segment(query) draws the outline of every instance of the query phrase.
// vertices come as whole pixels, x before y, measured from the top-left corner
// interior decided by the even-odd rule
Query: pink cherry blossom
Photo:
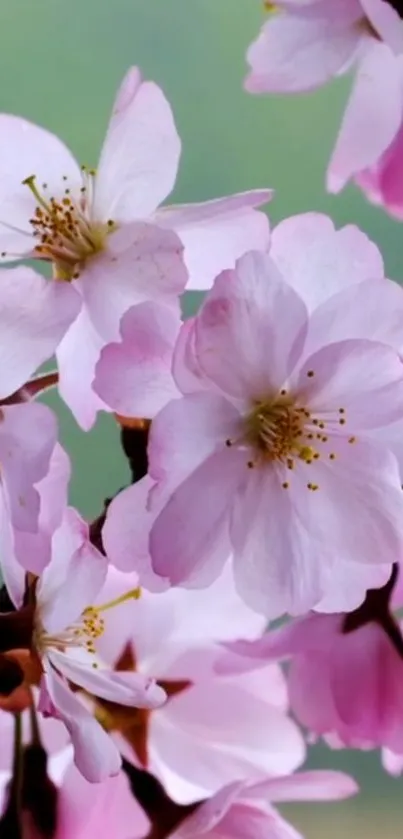
[[[362,231],[352,225],[336,230],[330,218],[316,213],[305,213],[282,221],[272,232],[270,255],[284,278],[300,295],[311,314],[316,341],[320,333],[325,341],[336,341],[356,337],[376,339],[402,350],[402,289],[384,278],[382,255]],[[183,393],[198,392],[203,386],[203,373],[198,364],[195,353],[195,336],[197,319],[189,320],[183,325],[174,349],[177,321],[172,316],[172,328],[168,330],[166,317],[153,320],[153,340],[159,348],[160,364],[150,363],[150,354],[141,329],[140,319],[134,311],[126,315],[121,327],[122,342],[104,350],[97,368],[95,388],[114,410],[127,415],[153,414],[158,404],[162,406],[170,395],[180,395],[171,373],[171,356],[173,351],[174,376]],[[104,543],[111,561],[123,571],[137,570],[145,587],[154,591],[166,588],[170,581],[153,574],[149,552],[149,532],[163,504],[160,497],[149,503],[148,498],[153,483],[149,476],[117,495],[109,507],[103,534]],[[366,565],[350,562],[345,565],[340,560],[335,568],[323,567],[325,597],[315,606],[325,611],[351,610],[362,602],[367,588],[382,585],[390,576],[390,565]],[[400,421],[393,428],[393,444],[402,466]],[[204,569],[207,584],[216,571],[210,565]],[[224,555],[218,549],[217,563],[220,568]],[[355,313],[359,307],[362,315],[359,324]],[[108,372],[113,367],[115,374],[114,381]],[[392,436],[389,425],[386,434]],[[365,310],[361,302],[365,297]],[[209,389],[208,377],[205,383]]]
[[[228,651],[218,665],[219,672],[228,673],[253,672],[256,667],[265,666],[270,660],[289,659],[288,682],[292,709],[299,721],[311,732],[324,738],[331,747],[368,748],[382,748],[385,768],[393,774],[399,774],[402,767],[403,743],[403,642],[400,625],[390,608],[399,608],[403,602],[401,586],[393,591],[397,570],[397,565],[389,582],[378,590],[369,590],[362,606],[347,614],[320,615],[313,613],[268,633],[259,640],[226,644]]]
[[[39,708],[46,715],[62,720],[70,734],[75,750],[75,761],[83,775],[90,781],[98,781],[119,771],[120,762],[118,751],[100,725],[70,688],[70,682],[91,694],[122,705],[143,708],[153,708],[164,702],[165,694],[151,679],[132,672],[113,673],[97,654],[97,639],[102,636],[110,611],[120,603],[137,597],[137,589],[127,590],[119,599],[94,606],[94,601],[103,585],[107,571],[107,560],[89,541],[87,526],[73,509],[67,509],[61,525],[54,533],[52,541],[52,559],[37,582],[35,589],[34,644],[35,655],[39,658],[42,672]]]
[[[148,507],[163,505],[149,534],[154,571],[176,585],[201,586],[213,580],[232,548],[237,586],[248,603],[268,616],[306,611],[325,597],[326,570],[339,561],[392,564],[403,548],[401,479],[395,454],[377,434],[401,418],[402,370],[399,354],[385,343],[365,338],[380,288],[389,285],[385,281],[353,283],[350,293],[332,296],[309,317],[304,301],[282,277],[271,257],[256,252],[239,259],[236,270],[221,273],[190,330],[193,346],[188,351],[202,375],[200,389],[170,402],[153,420],[149,445],[150,475],[156,485],[149,496]],[[396,342],[396,310],[391,307],[383,329],[384,341]],[[329,334],[329,325],[336,316],[343,321]],[[398,317],[402,323],[401,292],[396,287],[400,307]],[[357,327],[355,338],[352,299]]]
[[[132,68],[125,77],[117,94],[97,170],[79,166],[70,151],[57,137],[19,117],[0,115],[0,194],[4,220],[0,225],[0,250],[3,261],[31,257],[52,262],[54,277],[72,282],[81,298],[81,313],[71,320],[71,327],[58,352],[61,393],[82,425],[87,429],[93,423],[97,410],[105,406],[91,390],[95,364],[103,344],[118,340],[120,319],[129,307],[149,300],[175,307],[188,279],[193,286],[208,287],[217,271],[234,264],[236,258],[251,247],[266,248],[268,241],[268,222],[266,216],[253,208],[269,200],[269,190],[254,191],[202,204],[158,209],[175,184],[180,152],[180,141],[169,104],[158,86],[143,80],[138,68]]]
[[[170,839],[196,839],[200,837],[230,839],[239,834],[246,839],[300,839],[300,834],[273,808],[272,803],[290,801],[341,800],[357,793],[357,786],[349,776],[336,772],[313,771],[301,773],[283,778],[266,779],[257,785],[243,780],[226,785],[210,798],[202,801],[189,816],[184,808],[182,820],[178,811],[179,826],[170,830],[168,826],[163,835]],[[126,780],[122,774],[95,787],[91,787],[71,768],[64,776],[60,792],[59,817],[60,822],[55,839],[96,839],[100,836],[110,835],[117,839],[142,839],[149,834],[146,818],[128,791]]]
[[[322,0],[300,3],[280,0],[264,25],[258,38],[250,47],[247,55],[250,71],[245,83],[246,89],[253,93],[274,92],[292,93],[313,90],[355,67],[356,73],[353,89],[347,106],[328,170],[327,184],[330,191],[340,191],[349,179],[357,176],[358,183],[362,184],[361,173],[369,169],[369,184],[364,188],[393,211],[399,191],[399,185],[395,189],[386,175],[383,187],[382,159],[396,143],[403,119],[403,23],[393,5],[383,0]]]
[[[210,799],[204,802],[169,835],[174,839],[198,839],[202,837],[214,839],[232,839],[236,836],[242,836],[242,839],[300,839],[300,835],[276,810],[271,804],[278,802],[290,801],[341,800],[357,793],[357,785],[348,775],[336,772],[313,771],[299,773],[282,778],[273,778],[257,784],[246,782],[236,782],[223,788]]]
[[[120,660],[129,660],[143,678],[155,679],[169,695],[166,704],[148,714],[122,717],[101,703],[96,704],[98,718],[103,720],[108,730],[115,732],[115,740],[126,759],[156,775],[174,800],[181,803],[192,802],[217,790],[224,784],[240,777],[258,778],[270,774],[287,774],[302,763],[306,751],[298,727],[287,717],[288,698],[281,670],[274,662],[256,676],[220,676],[215,673],[215,661],[222,657],[221,642],[240,637],[257,638],[264,629],[265,621],[241,602],[235,591],[230,566],[207,592],[190,592],[178,589],[152,594],[144,589],[134,611],[124,603],[112,613],[98,646],[103,660],[116,667]],[[117,599],[126,591],[132,578],[111,569],[100,598]]]

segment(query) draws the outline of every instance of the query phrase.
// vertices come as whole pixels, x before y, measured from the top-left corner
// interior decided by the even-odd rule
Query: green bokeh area
[[[338,225],[354,222],[360,225],[382,249],[389,275],[400,282],[403,276],[402,227],[377,209],[367,205],[357,190],[350,188],[337,198],[324,193],[324,174],[350,83],[346,78],[318,93],[300,98],[254,98],[242,92],[245,48],[257,31],[264,14],[259,0],[60,0],[3,0],[0,6],[0,109],[28,117],[61,135],[83,163],[95,166],[114,94],[122,75],[132,63],[140,65],[145,75],[162,85],[173,107],[183,144],[181,167],[173,201],[197,201],[253,187],[272,186],[277,192],[269,210],[273,223],[287,215],[308,210],[320,210],[331,214]],[[292,809],[295,822],[313,839],[341,839],[347,836],[396,839],[402,834],[401,781],[384,778],[376,755],[332,754],[317,748],[311,761],[314,766],[340,767],[355,773],[364,788],[360,799],[341,805],[309,805]],[[49,400],[60,416],[61,436],[73,459],[72,501],[88,516],[96,515],[104,497],[111,494],[127,480],[126,467],[118,445],[115,426],[109,418],[103,418],[89,436],[81,433],[65,409],[52,396]],[[197,300],[187,299],[188,311]]]

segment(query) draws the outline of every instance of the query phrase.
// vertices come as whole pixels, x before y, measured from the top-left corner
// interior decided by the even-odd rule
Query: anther
[[[283,484],[282,482],[282,487],[283,489],[287,489],[289,488],[289,484],[288,482],[284,482]]]
[[[337,458],[336,457],[335,453],[330,453],[329,455],[329,459],[333,460]]]
[[[339,424],[342,425],[343,425],[347,422],[346,421],[344,418],[340,418],[339,420]]]
[[[306,375],[308,376],[306,377],[313,377],[314,375],[314,371],[312,370],[308,370]]]
[[[357,437],[353,436],[349,438],[348,443],[352,444],[356,442],[356,438]]]

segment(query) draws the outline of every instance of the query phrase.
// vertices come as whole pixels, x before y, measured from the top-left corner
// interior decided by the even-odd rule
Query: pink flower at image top
[[[151,488],[147,504],[151,527],[149,544],[154,571],[175,585],[206,586],[214,579],[232,550],[237,589],[252,607],[271,617],[287,612],[302,614],[325,597],[332,569],[340,562],[390,566],[402,550],[402,495],[399,467],[403,386],[400,356],[403,294],[397,285],[380,277],[377,251],[354,227],[335,233],[328,219],[310,214],[283,223],[274,231],[271,256],[251,252],[240,259],[235,270],[221,273],[194,321],[183,326],[175,354],[174,371],[178,394],[153,420],[149,448]],[[333,262],[329,247],[335,247]]]
[[[390,0],[280,0],[275,4],[268,4],[268,17],[257,39],[249,48],[247,55],[250,70],[244,85],[250,93],[299,93],[320,87],[354,67],[356,71],[355,80],[328,169],[327,186],[330,191],[337,192],[353,177],[372,201],[382,205],[399,218],[403,218],[403,167],[401,155],[403,127],[403,13],[401,3]]]
[[[258,190],[200,204],[158,208],[174,187],[178,167],[181,145],[170,106],[157,84],[143,80],[138,68],[132,68],[125,77],[117,94],[97,170],[79,165],[65,144],[51,133],[19,117],[4,114],[0,116],[0,198],[2,209],[0,228],[0,252],[2,262],[30,257],[52,263],[54,279],[71,283],[78,296],[79,309],[58,352],[61,393],[84,428],[90,428],[98,409],[106,407],[91,389],[95,363],[103,345],[118,338],[120,319],[129,307],[145,301],[157,302],[178,310],[180,296],[188,281],[192,287],[209,287],[217,271],[232,265],[237,257],[251,247],[266,248],[268,243],[268,219],[253,208],[269,200],[270,190]]]

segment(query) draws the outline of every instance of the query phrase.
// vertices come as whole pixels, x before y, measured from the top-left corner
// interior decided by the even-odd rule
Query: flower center
[[[225,442],[228,447],[237,446],[252,449],[253,457],[247,461],[248,468],[252,469],[258,466],[268,466],[277,464],[292,471],[298,461],[310,466],[321,458],[333,461],[337,458],[332,445],[335,441],[351,444],[356,443],[356,437],[347,435],[340,430],[347,424],[346,408],[342,407],[335,410],[326,411],[326,418],[313,415],[305,405],[301,405],[297,397],[282,389],[276,396],[256,401],[245,419],[239,436],[235,439],[228,438]],[[306,485],[308,490],[315,491],[320,487],[310,480]],[[316,374],[313,370],[308,370],[306,374],[309,379]],[[289,482],[285,481],[281,484],[284,489],[289,488]]]
[[[91,655],[96,653],[95,641],[103,635],[105,628],[105,621],[103,613],[132,599],[137,600],[141,594],[141,588],[135,588],[120,596],[99,606],[89,606],[83,612],[79,620],[59,633],[53,635],[47,633],[39,618],[34,633],[34,642],[36,649],[42,653],[51,648],[64,652],[66,648],[85,648]]]
[[[73,197],[70,190],[66,187],[61,198],[47,197],[47,184],[42,184],[42,193],[37,185],[35,175],[30,176],[23,181],[38,202],[30,221],[34,236],[38,243],[34,249],[34,256],[53,262],[55,278],[65,280],[76,279],[86,260],[104,249],[107,235],[117,228],[113,220],[109,220],[105,223],[95,223],[90,216],[95,171],[82,166],[83,180],[79,198]]]
[[[274,399],[257,403],[247,418],[246,423],[246,440],[255,449],[258,459],[268,462],[279,461],[292,464],[294,456],[308,463],[319,456],[315,444],[321,442],[323,437],[327,439],[320,431],[314,433],[307,430],[306,426],[311,420],[311,413],[304,407],[298,406],[293,399],[284,390]],[[324,423],[320,423],[320,427],[325,427]]]

